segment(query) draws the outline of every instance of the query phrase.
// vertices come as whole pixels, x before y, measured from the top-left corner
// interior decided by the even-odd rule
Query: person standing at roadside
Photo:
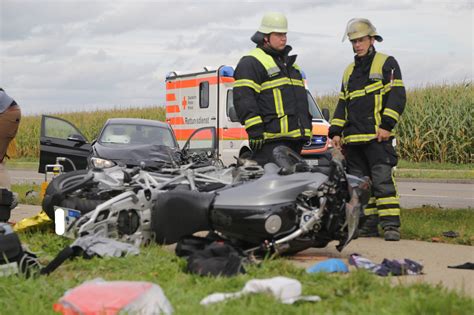
[[[297,55],[288,55],[293,48],[287,44],[287,19],[282,13],[270,12],[263,16],[259,30],[250,38],[258,46],[240,59],[234,74],[235,81],[233,91],[234,102],[237,114],[248,135],[250,147],[252,151],[252,158],[262,165],[274,161],[273,149],[278,146],[285,146],[300,154],[305,143],[309,141],[312,135],[312,119],[310,114],[306,91],[302,76],[301,70],[295,62]]]
[[[15,137],[17,133],[21,117],[21,112],[19,107],[15,100],[8,95],[1,87],[0,90],[0,188],[10,189],[11,187],[10,178],[5,167],[7,152],[8,147],[10,143]]]
[[[392,131],[402,115],[406,101],[406,95],[399,65],[393,57],[377,52],[374,46],[375,41],[382,42],[382,38],[368,19],[356,18],[349,21],[347,25],[343,40],[348,37],[351,42],[354,55],[354,62],[349,65],[344,72],[339,100],[331,124],[329,135],[335,148],[341,149],[343,143],[343,149],[346,157],[348,173],[358,176],[369,176],[372,181],[372,197],[364,211],[365,216],[361,220],[359,236],[378,236],[378,223],[383,228],[385,241],[400,241],[400,210],[399,199],[392,171],[399,160],[393,144],[394,137]]]

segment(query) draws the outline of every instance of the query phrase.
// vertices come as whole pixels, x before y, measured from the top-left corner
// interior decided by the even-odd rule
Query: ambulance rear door
[[[219,123],[220,127],[219,138],[219,151],[221,159],[226,166],[237,161],[234,157],[239,157],[241,151],[245,151],[247,146],[247,134],[237,117],[233,101],[233,85],[235,80],[233,78],[233,68],[229,66],[221,66],[219,69],[220,82],[219,89]]]

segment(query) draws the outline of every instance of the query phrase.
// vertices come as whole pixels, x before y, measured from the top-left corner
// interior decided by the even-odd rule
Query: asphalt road
[[[474,183],[440,182],[435,182],[409,181],[399,180],[397,185],[401,199],[401,207],[408,208],[420,207],[424,205],[429,205],[444,208],[474,208]],[[44,179],[44,175],[30,170],[11,170],[10,173],[12,183],[33,183],[40,184]]]
[[[458,183],[436,182],[411,182],[399,181],[397,185],[401,199],[401,206],[405,208],[410,208],[419,207],[425,205],[430,205],[442,208],[474,208],[474,183]]]

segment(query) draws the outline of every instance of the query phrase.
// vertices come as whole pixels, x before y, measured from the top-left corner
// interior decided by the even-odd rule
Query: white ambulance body
[[[244,127],[240,123],[236,114],[233,102],[234,68],[230,66],[222,66],[217,69],[204,68],[203,71],[186,73],[176,72],[169,73],[166,78],[166,121],[172,126],[181,147],[194,130],[202,127],[215,126],[218,140],[217,146],[219,155],[224,164],[228,165],[236,161],[234,157],[248,156],[251,152],[249,148],[248,137]],[[313,136],[310,144],[304,147],[302,154],[309,157],[315,154],[323,153],[327,150],[329,141],[327,137],[329,125],[308,90],[308,98],[310,105],[310,111],[313,116]]]

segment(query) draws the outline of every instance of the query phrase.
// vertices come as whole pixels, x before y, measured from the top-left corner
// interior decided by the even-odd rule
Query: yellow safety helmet
[[[288,26],[287,19],[284,14],[277,12],[269,12],[264,15],[261,21],[261,24],[258,30],[258,32],[265,34],[269,34],[273,32],[282,33],[287,33],[288,29]]]
[[[368,19],[362,18],[352,18],[347,24],[345,33],[342,40],[343,42],[347,37],[350,40],[361,38],[365,36],[370,36],[375,38],[378,42],[382,42],[383,38],[377,33],[375,27]]]

